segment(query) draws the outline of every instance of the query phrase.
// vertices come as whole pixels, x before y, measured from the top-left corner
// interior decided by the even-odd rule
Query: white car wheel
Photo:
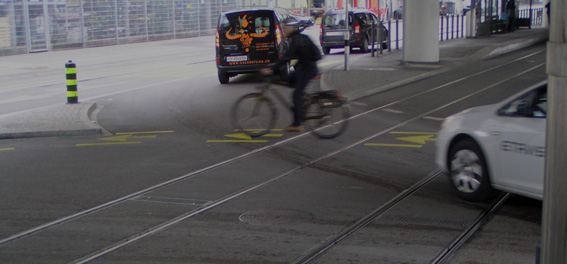
[[[449,153],[449,171],[452,185],[459,196],[465,200],[477,202],[486,200],[491,197],[493,192],[490,183],[487,165],[481,150],[477,144],[471,140],[466,140],[455,143]]]

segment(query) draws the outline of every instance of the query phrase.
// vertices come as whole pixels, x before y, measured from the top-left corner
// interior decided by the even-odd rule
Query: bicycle
[[[272,92],[277,100],[281,102],[292,114],[293,110],[291,105],[276,89],[272,89],[273,81],[273,77],[266,76],[262,85],[258,87],[259,92],[251,93],[245,95],[239,98],[232,107],[231,117],[234,127],[238,130],[252,137],[258,137],[266,134],[275,127],[278,116],[278,111],[273,99],[268,96],[268,92]],[[312,93],[304,92],[303,116],[304,124],[308,130],[312,131],[316,136],[322,139],[329,139],[334,138],[344,132],[348,124],[348,120],[350,113],[345,98],[337,91],[332,90],[330,91],[321,91]]]

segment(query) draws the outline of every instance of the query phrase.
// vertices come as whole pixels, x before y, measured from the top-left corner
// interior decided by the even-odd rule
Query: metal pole
[[[530,0],[529,15],[529,29],[531,29],[532,21],[532,17],[533,9],[532,11],[533,0]]]
[[[85,26],[84,11],[84,4],[83,0],[80,0],[80,11],[81,29],[81,33],[83,48],[87,48],[88,32]]]
[[[349,16],[348,9],[349,1],[347,0],[345,4],[345,23],[344,42],[345,40],[344,49],[344,53],[345,57],[344,68],[345,71],[349,71],[350,67],[349,63],[350,47],[350,43],[349,20]]]
[[[31,29],[30,22],[29,9],[29,5],[28,1],[24,1],[23,3],[24,15],[24,21],[25,31],[26,43],[27,51],[30,52],[32,51],[31,40]]]
[[[376,33],[376,24],[374,20],[372,21],[371,34],[371,40],[372,46],[371,44],[372,57],[375,57],[375,51]]]
[[[551,20],[549,40],[547,47],[547,67],[546,71],[548,75],[548,106],[546,140],[546,151],[542,230],[542,248],[541,263],[567,263],[567,162],[567,126],[567,79],[567,38],[567,0],[551,0],[550,15]]]
[[[148,21],[149,23],[148,10],[148,5],[147,0],[144,0],[144,12],[145,20],[144,18],[145,23],[146,39],[146,41],[149,41],[149,28]]]
[[[44,30],[45,46],[46,50],[51,50],[51,43],[50,24],[49,13],[48,4],[47,0],[44,0],[43,3],[43,10],[44,26]]]
[[[115,26],[115,32],[116,44],[119,44],[119,23],[118,8],[118,4],[117,0],[114,0],[114,8]]]

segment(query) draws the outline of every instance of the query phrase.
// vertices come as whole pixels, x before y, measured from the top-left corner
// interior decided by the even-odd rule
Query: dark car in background
[[[288,46],[287,40],[283,36],[283,21],[290,16],[288,12],[276,9],[250,9],[229,12],[221,14],[218,23],[216,38],[216,61],[218,72],[218,79],[221,84],[225,84],[229,82],[229,78],[244,73],[253,73],[257,72],[268,64],[273,63],[280,59],[285,52]],[[285,65],[279,70],[279,74],[286,80],[289,75],[291,65]]]
[[[377,42],[382,44],[383,48],[387,48],[388,31],[383,25],[379,26],[379,20],[375,14],[367,9],[359,8],[349,10],[348,20],[350,36],[349,44],[351,48],[358,47],[363,52],[369,52],[369,46],[372,42],[372,28],[374,28],[375,39],[378,39],[378,32],[381,39]],[[321,28],[320,43],[323,50],[324,54],[329,54],[332,48],[344,48],[345,43],[344,34],[346,26],[346,17],[345,10],[337,9],[333,9],[326,12],[323,16],[321,22]],[[378,30],[380,27],[380,33]]]

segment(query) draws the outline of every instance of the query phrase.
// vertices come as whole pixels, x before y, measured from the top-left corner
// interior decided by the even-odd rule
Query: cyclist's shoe
[[[301,132],[303,130],[303,126],[299,125],[300,126],[290,125],[286,127],[285,126],[284,130],[290,132]]]

